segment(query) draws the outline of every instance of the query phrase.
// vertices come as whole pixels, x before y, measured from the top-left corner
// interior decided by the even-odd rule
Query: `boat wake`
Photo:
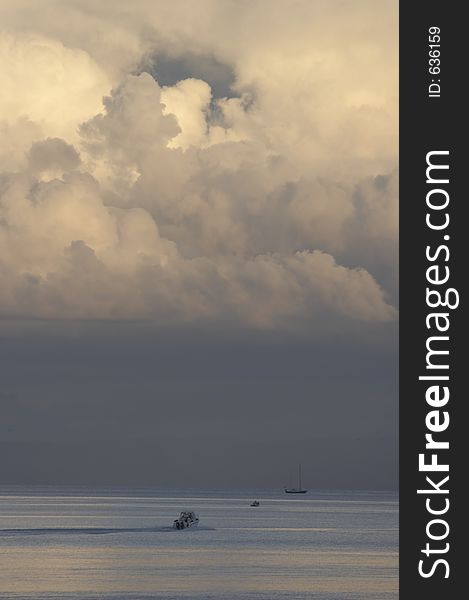
[[[19,536],[56,535],[103,535],[129,533],[156,533],[173,532],[176,530],[171,526],[159,526],[161,527],[138,528],[97,528],[93,527],[83,528],[22,528],[0,529],[0,537]],[[198,526],[195,530],[202,531],[214,531],[214,528],[203,526]]]

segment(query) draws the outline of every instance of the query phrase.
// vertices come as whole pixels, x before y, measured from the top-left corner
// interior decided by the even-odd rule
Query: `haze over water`
[[[10,487],[0,489],[0,598],[4,599],[131,600],[154,599],[163,600],[272,600],[277,599],[314,600],[394,600],[398,598],[398,506],[396,494],[377,492],[314,492],[300,498],[287,496],[281,491],[201,492],[130,490],[99,491],[76,489]],[[173,519],[186,507],[199,513],[200,524],[197,529],[177,531],[170,528]],[[260,508],[249,507],[252,499],[260,499]]]

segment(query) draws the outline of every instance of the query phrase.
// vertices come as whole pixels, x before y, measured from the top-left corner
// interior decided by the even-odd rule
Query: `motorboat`
[[[182,511],[177,519],[174,520],[173,525],[174,529],[184,529],[195,526],[199,523],[199,517],[192,511]]]
[[[260,502],[257,500],[255,500],[251,502],[250,506],[252,507],[256,507],[260,506]]]

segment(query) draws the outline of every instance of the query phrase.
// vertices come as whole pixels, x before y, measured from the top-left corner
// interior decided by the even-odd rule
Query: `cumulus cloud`
[[[0,114],[2,119],[14,124],[19,118],[25,117],[38,124],[46,134],[75,138],[76,123],[100,111],[102,95],[108,90],[109,82],[104,72],[98,67],[89,54],[78,48],[67,47],[61,41],[44,37],[38,34],[9,34],[3,33],[0,37],[0,86],[2,90],[0,97]]]
[[[307,327],[347,320],[381,321],[395,318],[397,224],[395,59],[389,19],[395,18],[393,3],[358,2],[338,15],[336,3],[278,2],[266,16],[264,2],[203,2],[204,10],[195,10],[193,3],[135,1],[130,15],[123,2],[101,3],[92,10],[88,1],[63,3],[48,0],[39,14],[35,2],[27,7],[37,18],[34,32],[24,30],[24,3],[6,4],[1,10],[9,32],[0,35],[0,132],[0,309],[3,316],[20,318],[145,319],[157,324],[205,322],[270,328]],[[227,96],[214,95],[208,80],[213,69],[197,69],[171,84],[158,83],[158,56],[165,55],[166,67],[194,64],[194,56],[211,56],[217,75],[229,71],[235,78],[222,88]],[[103,35],[90,36],[90,23]],[[53,23],[43,15],[57,14]],[[321,11],[321,28],[315,20]]]
[[[32,144],[28,154],[29,164],[33,172],[38,174],[42,174],[51,179],[62,176],[65,173],[79,166],[80,162],[79,155],[73,146],[58,138],[48,138],[45,140],[37,141]]]

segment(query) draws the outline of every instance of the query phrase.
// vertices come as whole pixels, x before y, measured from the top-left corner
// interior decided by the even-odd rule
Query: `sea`
[[[352,491],[314,491],[304,495],[287,495],[281,490],[206,491],[184,490],[140,490],[37,487],[0,487],[0,599],[126,600],[398,600],[398,498],[396,493]],[[195,511],[201,520],[198,527],[179,531],[170,527],[179,512],[186,509]],[[260,500],[260,507],[249,506],[254,499]]]

